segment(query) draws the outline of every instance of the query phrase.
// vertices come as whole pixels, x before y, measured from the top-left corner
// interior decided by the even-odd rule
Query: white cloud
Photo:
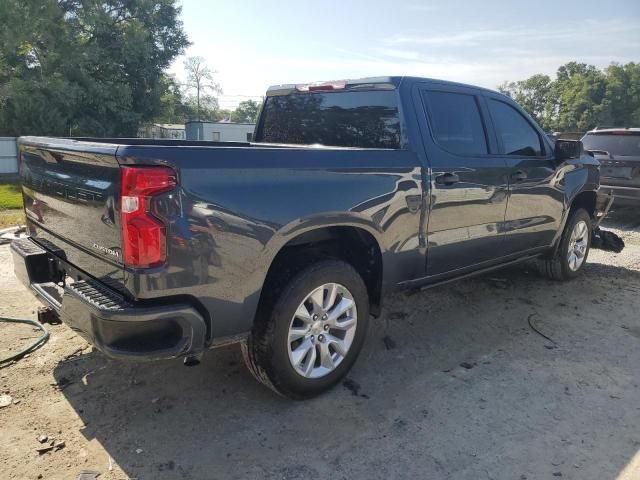
[[[242,50],[230,42],[214,51],[202,44],[196,44],[189,49],[188,54],[203,56],[218,72],[217,79],[224,89],[223,107],[231,108],[244,98],[236,95],[262,96],[269,85],[384,75],[407,75],[439,78],[495,88],[505,80],[519,80],[537,73],[553,75],[559,66],[570,61],[579,61],[603,67],[614,61],[621,62],[638,61],[638,33],[640,26],[634,18],[607,21],[589,20],[579,22],[541,25],[537,27],[517,26],[502,30],[488,29],[477,29],[452,33],[433,33],[409,32],[349,48],[326,45],[316,49],[313,56],[306,56],[264,51],[257,48],[251,51]],[[171,69],[183,79],[181,59]]]

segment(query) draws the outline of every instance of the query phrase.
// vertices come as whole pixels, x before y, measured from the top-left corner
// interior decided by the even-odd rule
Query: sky
[[[640,0],[611,1],[541,0],[516,1],[478,0],[452,0],[433,2],[413,0],[279,0],[180,0],[184,28],[192,44],[186,51],[186,56],[202,56],[216,73],[215,78],[222,86],[223,94],[219,99],[221,108],[234,108],[239,101],[249,98],[259,99],[270,85],[390,75],[412,75],[456,81],[493,88],[504,82],[524,79],[536,73],[554,74],[560,65],[573,60],[604,67],[613,62],[640,62]],[[170,70],[182,82],[185,77],[182,56],[175,61]]]

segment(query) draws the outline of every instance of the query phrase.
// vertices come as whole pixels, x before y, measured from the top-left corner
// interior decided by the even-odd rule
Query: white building
[[[252,141],[255,125],[254,123],[208,122],[210,121],[191,121],[186,123],[185,127],[187,140],[217,141],[226,142],[248,142]]]
[[[0,175],[14,175],[18,172],[17,153],[16,138],[12,137],[0,137]]]

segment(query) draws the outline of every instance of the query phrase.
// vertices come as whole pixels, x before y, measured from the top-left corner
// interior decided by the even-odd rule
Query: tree
[[[223,93],[220,85],[215,82],[213,77],[216,72],[209,69],[203,57],[188,57],[184,62],[184,67],[187,73],[187,81],[186,85],[189,90],[195,90],[196,112],[196,116],[197,120],[201,120],[201,104],[206,110],[213,111],[218,110],[218,103],[215,94]]]
[[[1,0],[0,7],[0,98],[0,135],[42,134],[52,135],[130,136],[135,134],[140,123],[152,119],[162,111],[161,99],[167,88],[164,71],[189,43],[178,18],[180,11],[175,0],[103,0],[99,2],[84,0]]]
[[[561,131],[577,130],[584,131],[594,127],[600,122],[606,107],[603,103],[606,86],[606,77],[603,72],[593,66],[571,62],[558,68],[557,77],[554,86],[557,103],[558,114],[557,121],[557,129]]]
[[[240,102],[235,110],[231,113],[230,118],[231,122],[242,123],[256,123],[262,104],[253,100],[246,100]]]
[[[546,75],[538,74],[522,81],[512,82],[506,82],[498,87],[499,91],[508,95],[516,101],[541,125],[543,129],[548,129],[552,126],[554,113],[553,102],[550,96],[552,92],[552,82],[550,77]]]
[[[546,75],[535,75],[525,80],[505,83],[499,86],[499,90],[513,98],[548,131],[586,131],[598,125],[625,126],[640,126],[640,64],[632,62],[625,65],[612,64],[603,71],[594,66],[575,62],[570,62],[558,68],[556,78],[552,80]]]

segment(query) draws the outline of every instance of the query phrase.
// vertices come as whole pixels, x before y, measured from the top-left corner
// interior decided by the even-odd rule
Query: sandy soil
[[[101,479],[357,478],[502,479],[640,479],[640,212],[616,211],[606,223],[624,237],[628,247],[619,255],[594,251],[582,276],[571,283],[550,283],[525,266],[412,294],[399,294],[389,298],[383,316],[373,321],[365,347],[346,384],[315,400],[301,403],[283,400],[255,382],[244,368],[238,346],[208,352],[200,366],[186,369],[179,361],[142,364],[111,362],[63,325],[50,327],[51,341],[25,359],[0,370],[0,394],[9,394],[15,402],[0,409],[0,477],[8,479],[75,479],[84,470],[96,471]],[[0,247],[0,315],[34,318],[38,302],[14,279],[7,245]],[[0,324],[0,356],[19,348],[37,335],[31,327]],[[56,442],[64,441],[64,448],[39,455],[41,434]],[[537,328],[554,341],[546,340],[529,328],[529,316]]]

